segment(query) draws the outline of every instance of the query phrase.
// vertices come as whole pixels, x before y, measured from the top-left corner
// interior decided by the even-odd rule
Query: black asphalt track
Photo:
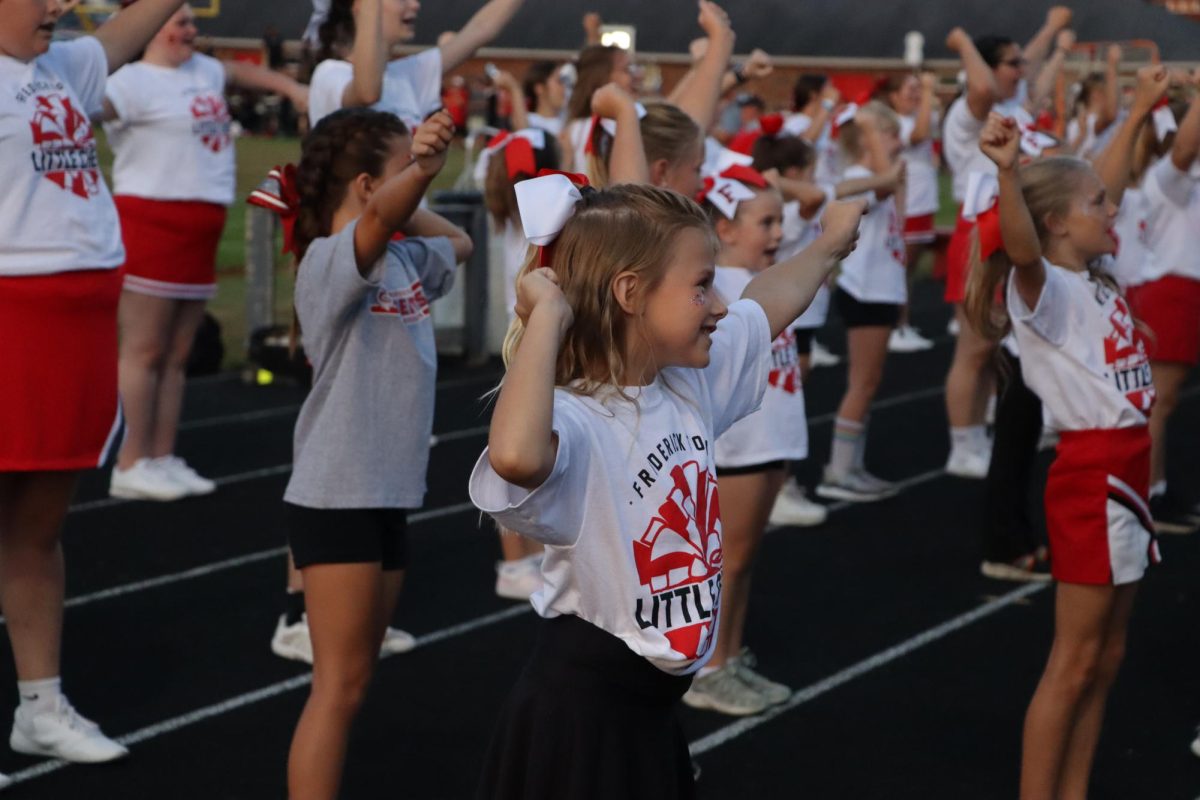
[[[817,530],[781,529],[768,534],[755,578],[747,637],[764,673],[803,692],[772,718],[747,721],[684,709],[681,715],[701,768],[702,798],[1015,798],[1022,716],[1049,648],[1054,589],[1032,590],[979,577],[981,483],[940,475],[947,448],[941,386],[951,352],[938,285],[922,284],[914,295],[914,323],[940,340],[930,353],[891,356],[871,424],[868,462],[876,474],[906,481],[903,494],[880,504],[836,508]],[[4,796],[60,800],[283,798],[286,749],[306,692],[306,668],[273,656],[268,645],[280,608],[284,574],[281,498],[291,454],[291,432],[302,391],[290,386],[250,387],[230,375],[190,383],[178,451],[204,474],[225,479],[217,494],[167,505],[107,501],[107,474],[88,475],[82,483],[65,530],[69,599],[64,648],[64,685],[75,705],[114,736],[135,736],[130,760],[100,767],[64,766],[3,751],[0,770],[20,780]],[[411,526],[409,579],[395,623],[422,638],[416,651],[384,660],[354,735],[343,798],[468,798],[500,704],[534,640],[535,618],[522,605],[499,600],[492,594],[498,543],[490,526],[467,508],[466,478],[485,441],[487,411],[477,398],[498,378],[498,365],[472,371],[449,361],[442,366],[426,507]],[[1164,564],[1143,581],[1126,664],[1112,697],[1097,760],[1092,798],[1198,798],[1200,761],[1187,750],[1200,716],[1200,536],[1163,538]],[[817,369],[807,387],[813,456],[796,471],[812,487],[828,451],[831,416],[844,387],[845,369]],[[1200,385],[1191,384],[1172,431],[1172,479],[1191,495],[1200,495]],[[14,681],[7,640],[0,637],[0,686]],[[819,337],[839,352],[844,338],[835,323]],[[11,690],[0,713],[6,719],[17,699]]]

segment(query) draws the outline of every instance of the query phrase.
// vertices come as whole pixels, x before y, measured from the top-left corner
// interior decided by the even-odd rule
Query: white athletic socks
[[[33,716],[46,711],[51,711],[57,707],[57,700],[61,694],[61,677],[55,677],[31,681],[18,681],[18,690],[20,698],[20,706]]]
[[[988,448],[988,439],[985,425],[971,425],[970,426],[954,427],[950,428],[951,441],[953,450],[963,450],[975,453],[986,452]]]
[[[829,466],[829,472],[835,476],[844,476],[850,473],[855,467],[857,454],[861,448],[865,450],[866,430],[865,424],[837,417],[835,422]]]

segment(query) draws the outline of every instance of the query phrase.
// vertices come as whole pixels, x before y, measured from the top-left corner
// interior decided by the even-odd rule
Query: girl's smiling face
[[[29,61],[47,52],[57,23],[64,12],[63,3],[59,0],[0,0],[0,53],[20,61]]]
[[[768,268],[774,263],[782,238],[782,198],[775,189],[755,190],[755,197],[739,202],[735,219],[729,220],[722,217],[717,220],[716,229],[721,246],[718,261],[724,266],[742,267],[756,272]]]

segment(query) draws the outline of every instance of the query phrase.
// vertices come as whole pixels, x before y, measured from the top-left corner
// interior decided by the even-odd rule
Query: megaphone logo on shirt
[[[57,94],[36,96],[34,105],[35,111],[30,123],[34,148],[31,158],[35,170],[62,188],[84,199],[88,199],[100,191],[97,152],[91,124],[87,116],[75,108],[69,97]]]
[[[199,137],[203,145],[214,153],[218,153],[232,143],[231,128],[231,117],[224,97],[215,93],[198,94],[192,101],[191,110],[194,119],[192,132]]]

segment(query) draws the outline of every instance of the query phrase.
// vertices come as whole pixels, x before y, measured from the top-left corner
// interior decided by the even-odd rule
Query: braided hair
[[[322,119],[305,138],[301,160],[296,172],[296,188],[300,199],[293,235],[296,256],[301,260],[312,240],[330,234],[334,214],[344,200],[348,185],[360,174],[381,175],[386,165],[393,139],[410,135],[408,128],[393,114],[366,108],[348,108],[337,111]]]

